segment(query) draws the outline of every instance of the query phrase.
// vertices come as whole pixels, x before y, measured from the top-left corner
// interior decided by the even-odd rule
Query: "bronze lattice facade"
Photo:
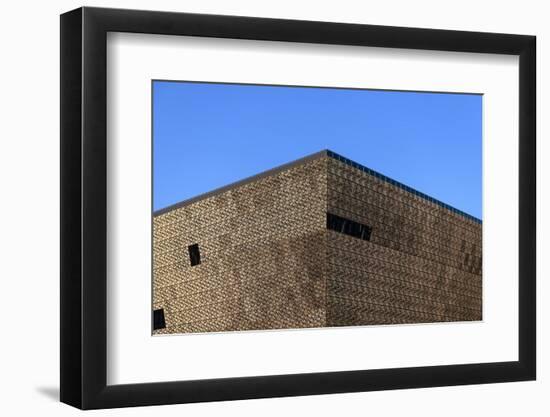
[[[154,334],[269,329],[482,320],[482,226],[479,220],[329,151],[324,151],[155,213],[153,221],[153,300]]]

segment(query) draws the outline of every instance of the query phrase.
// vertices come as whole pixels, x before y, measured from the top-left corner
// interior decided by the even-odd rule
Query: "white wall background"
[[[1,26],[1,128],[0,176],[2,195],[0,226],[2,300],[0,304],[3,327],[0,360],[0,409],[3,415],[76,415],[78,411],[58,402],[59,290],[59,14],[82,5],[78,1],[63,0],[53,3],[33,1],[3,4]],[[548,131],[548,122],[543,120],[550,88],[543,73],[549,73],[550,33],[544,1],[465,1],[449,3],[438,1],[361,1],[281,0],[265,2],[250,0],[189,0],[185,2],[164,0],[149,2],[137,0],[115,1],[88,1],[85,5],[191,12],[334,21],[388,25],[533,34],[538,36],[539,238],[539,282],[538,286],[539,376],[536,382],[350,394],[112,410],[95,412],[100,415],[198,415],[295,415],[299,413],[322,415],[420,415],[424,416],[515,415],[543,416],[549,414],[550,364],[546,354],[549,350],[550,331],[545,319],[550,315],[550,305],[544,302],[550,295],[548,251],[550,247],[550,222],[540,214],[550,210],[550,191],[543,189],[550,174],[550,167],[542,162],[550,160],[550,148],[543,140]]]

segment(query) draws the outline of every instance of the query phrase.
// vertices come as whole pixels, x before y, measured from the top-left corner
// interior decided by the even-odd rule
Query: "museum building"
[[[249,330],[464,321],[482,320],[482,224],[480,220],[333,152],[326,150],[155,212],[153,216],[153,334],[240,331]]]

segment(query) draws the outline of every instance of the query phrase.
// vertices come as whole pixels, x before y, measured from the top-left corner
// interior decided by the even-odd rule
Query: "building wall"
[[[332,213],[372,227],[370,241],[354,238],[328,229],[327,326],[482,320],[481,224],[449,210],[338,160],[329,157],[328,164],[328,211]]]
[[[155,330],[155,334],[264,329],[482,320],[481,224],[357,168],[328,156],[317,156],[249,182],[192,202],[154,217],[153,309],[164,309],[166,329]],[[372,229],[369,241],[327,229],[327,212],[368,226]],[[199,244],[201,260],[199,265],[191,266],[188,245]]]
[[[326,220],[326,158],[315,158],[306,162],[161,214],[154,217],[153,309],[164,309],[166,328],[153,333],[213,332],[236,330],[316,327],[325,326]],[[187,246],[199,243],[201,261],[199,265],[191,266]]]

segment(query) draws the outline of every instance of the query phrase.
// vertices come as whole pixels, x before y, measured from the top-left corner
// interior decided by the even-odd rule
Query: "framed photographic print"
[[[61,17],[61,402],[87,409],[533,380],[536,374],[535,259],[535,38],[531,36],[226,16],[93,8],[80,8]]]

